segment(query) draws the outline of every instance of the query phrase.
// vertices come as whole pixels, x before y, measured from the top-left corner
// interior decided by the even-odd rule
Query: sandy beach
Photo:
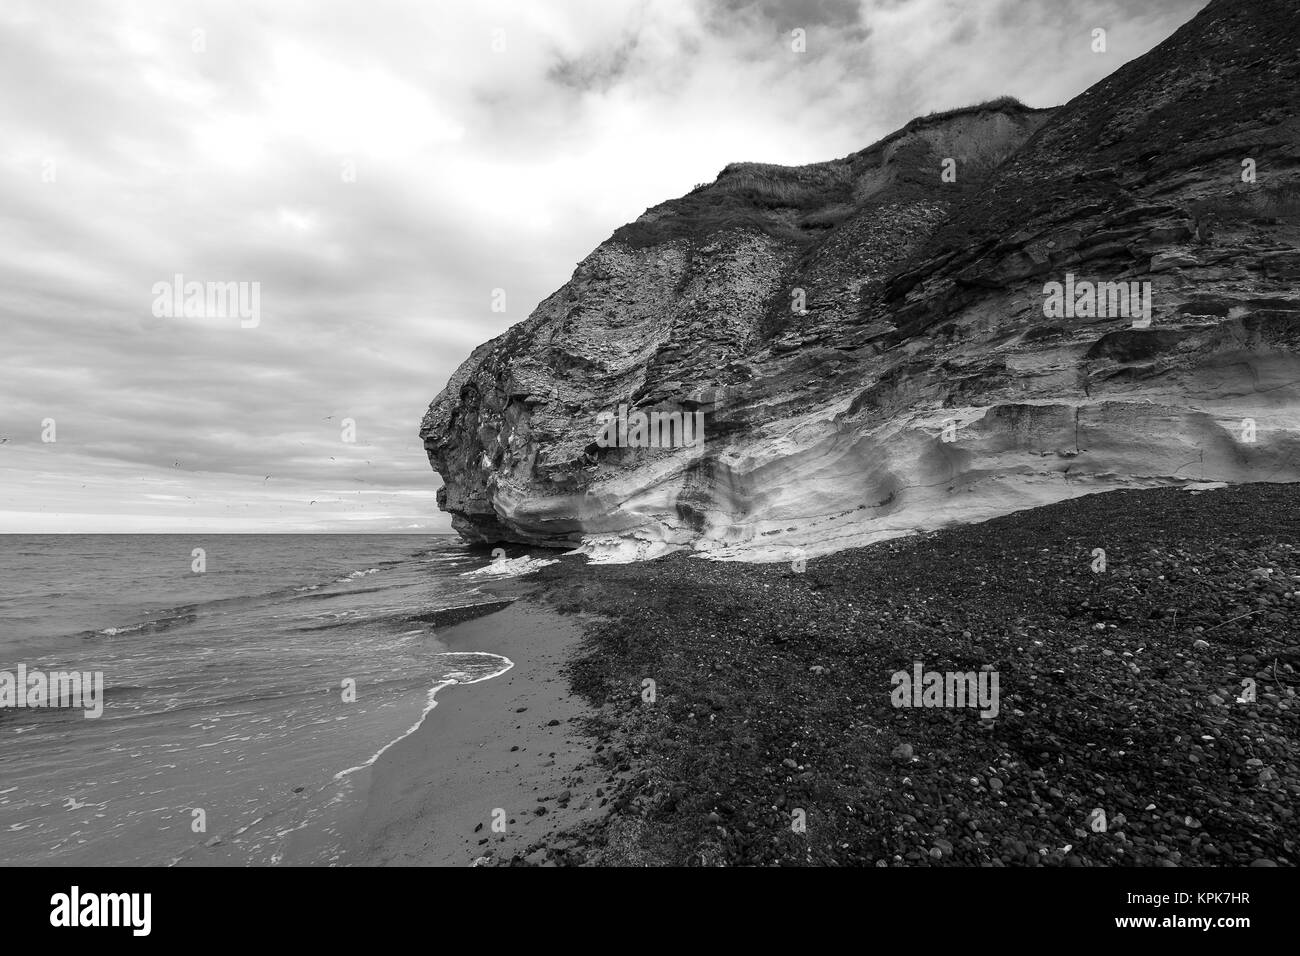
[[[438,636],[455,651],[485,651],[507,656],[515,666],[499,677],[471,685],[445,687],[419,729],[389,749],[373,767],[369,794],[348,862],[361,865],[466,866],[483,857],[503,861],[518,857],[538,866],[564,859],[565,843],[555,841],[557,831],[571,829],[598,815],[600,782],[587,767],[596,743],[581,733],[581,720],[593,713],[570,689],[562,670],[581,636],[579,621],[522,599],[494,613],[441,630]]]

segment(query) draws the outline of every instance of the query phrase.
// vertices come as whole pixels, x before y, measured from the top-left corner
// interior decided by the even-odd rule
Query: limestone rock
[[[1175,35],[1060,108],[1034,111],[1007,99],[921,119],[844,159],[795,168],[739,162],[685,196],[654,207],[599,246],[529,318],[474,351],[431,404],[419,432],[444,483],[437,500],[466,539],[581,548],[599,559],[628,560],[686,547],[720,558],[787,560],[1115,488],[1189,483],[1300,480],[1300,202],[1300,10],[1292,0],[1215,0]],[[703,417],[704,440],[698,447],[602,447],[602,423],[620,411]],[[1048,317],[1048,283],[1096,285],[1098,307]],[[1151,321],[1116,314],[1118,283],[1150,283]],[[1256,180],[1242,180],[1248,158]]]

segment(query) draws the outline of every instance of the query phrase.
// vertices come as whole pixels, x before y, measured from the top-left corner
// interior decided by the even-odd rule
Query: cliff
[[[1007,99],[923,118],[844,159],[794,168],[739,162],[687,195],[652,208],[603,242],[528,319],[475,350],[429,407],[419,433],[443,482],[438,501],[467,540],[581,548],[599,559],[630,559],[685,547],[723,558],[790,559],[1116,488],[1190,482],[1300,481],[1300,118],[1300,11],[1291,0],[1215,0],[1175,35],[1062,107],[1037,111]],[[702,422],[704,441],[657,448],[636,439],[636,412]]]

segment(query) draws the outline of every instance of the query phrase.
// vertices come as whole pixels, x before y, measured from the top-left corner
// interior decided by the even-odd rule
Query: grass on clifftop
[[[700,240],[728,228],[749,228],[801,245],[809,244],[849,216],[854,207],[855,158],[879,151],[887,144],[910,133],[953,118],[989,111],[1016,113],[1039,112],[1008,96],[968,106],[929,114],[914,119],[872,147],[842,159],[796,167],[747,162],[729,164],[713,183],[699,185],[687,195],[655,207],[649,220],[630,223],[617,229],[612,238],[634,248],[643,248],[676,239]]]
[[[1045,109],[1028,107],[1017,98],[1007,95],[966,106],[933,112],[911,120],[895,133],[886,138],[883,142],[887,142],[903,135],[949,119],[991,111],[1010,113],[1025,113],[1044,112]]]
[[[798,243],[806,243],[851,213],[852,171],[846,160],[797,167],[755,163],[733,163],[725,168],[714,183],[702,185],[683,197],[655,207],[656,219],[630,223],[616,230],[612,238],[637,249],[677,239],[700,240],[728,228],[747,227]]]

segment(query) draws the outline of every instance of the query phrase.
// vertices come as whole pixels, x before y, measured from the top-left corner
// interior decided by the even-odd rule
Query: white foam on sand
[[[1211,482],[1192,482],[1182,486],[1180,490],[1193,493],[1198,493],[1204,491],[1218,490],[1228,487],[1227,482],[1217,481]]]
[[[334,780],[341,780],[357,771],[369,768],[389,749],[418,730],[430,712],[437,706],[436,695],[438,691],[445,687],[456,684],[467,685],[491,679],[505,673],[514,666],[514,662],[501,655],[484,652],[448,652],[444,657],[448,659],[457,658],[479,658],[496,660],[501,665],[484,674],[473,671],[461,669],[452,670],[430,688],[427,693],[425,707],[417,720],[403,733],[385,745],[363,763],[334,774]],[[489,663],[484,659],[483,664]]]
[[[530,557],[525,555],[517,558],[506,558],[499,560],[495,560],[487,566],[463,573],[462,576],[476,576],[496,578],[516,577],[557,562],[558,559],[546,559]]]

